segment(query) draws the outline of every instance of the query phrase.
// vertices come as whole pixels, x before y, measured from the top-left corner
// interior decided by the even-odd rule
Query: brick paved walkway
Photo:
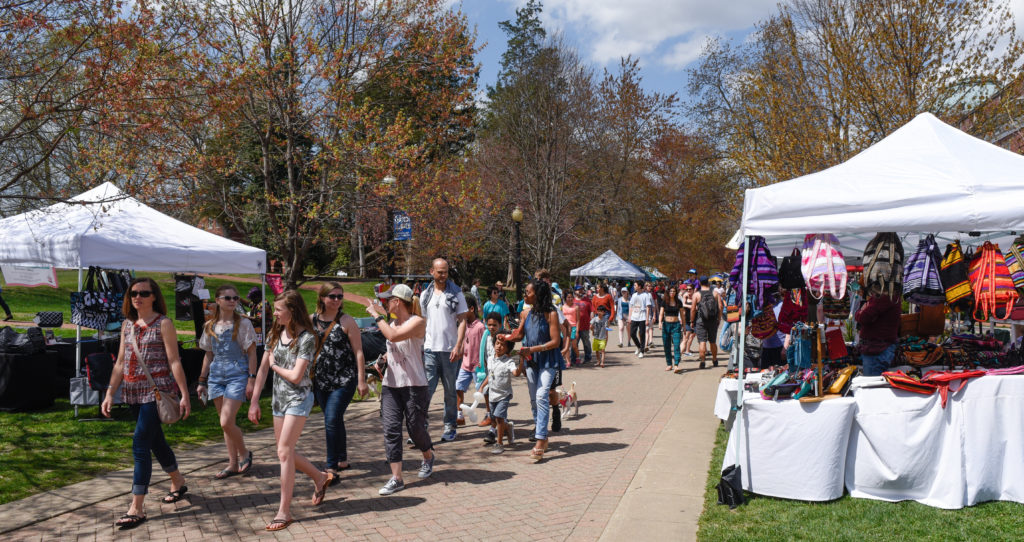
[[[384,498],[376,492],[388,478],[375,402],[354,404],[348,414],[349,458],[353,466],[329,492],[323,506],[308,505],[314,486],[305,476],[298,474],[292,511],[297,521],[283,533],[267,533],[262,529],[273,517],[278,503],[278,471],[269,430],[246,437],[256,455],[253,474],[217,482],[211,478],[221,467],[222,443],[178,454],[189,489],[188,498],[172,505],[158,503],[170,485],[157,467],[147,504],[148,522],[133,531],[118,531],[111,524],[126,510],[131,471],[118,473],[0,507],[0,531],[18,517],[39,518],[50,509],[76,509],[4,534],[6,540],[233,540],[256,537],[285,540],[345,539],[350,540],[596,540],[601,537],[646,458],[669,422],[684,415],[682,397],[693,386],[712,387],[723,369],[692,371],[680,376],[667,371],[659,349],[641,360],[613,345],[604,370],[589,366],[564,372],[566,385],[576,380],[581,404],[579,417],[566,420],[564,432],[553,434],[545,461],[535,465],[529,458],[528,428],[532,429],[525,379],[517,379],[510,416],[517,424],[517,446],[496,457],[481,442],[483,428],[465,428],[454,443],[435,443],[438,459],[433,477],[420,482],[415,476],[419,452],[406,454],[406,491]],[[298,449],[316,462],[323,461],[322,417],[312,416]],[[710,402],[687,415],[710,419]],[[432,403],[431,418],[440,419],[441,390]],[[704,478],[686,481],[702,491]],[[693,525],[699,510],[689,510]]]

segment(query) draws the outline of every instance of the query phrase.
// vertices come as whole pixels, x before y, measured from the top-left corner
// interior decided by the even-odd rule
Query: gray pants
[[[409,436],[420,451],[432,450],[432,443],[426,428],[426,414],[428,406],[428,391],[426,386],[399,387],[395,388],[383,386],[381,397],[381,411],[382,423],[385,439],[386,460],[390,463],[401,462],[403,449],[402,428],[403,418]]]
[[[583,358],[583,362],[588,363],[592,361],[592,353],[591,334],[590,330],[578,330],[578,336],[583,346],[583,350],[584,354]]]

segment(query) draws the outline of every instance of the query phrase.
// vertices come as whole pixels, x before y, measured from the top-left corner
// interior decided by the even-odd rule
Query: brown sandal
[[[265,527],[265,531],[280,531],[285,529],[293,523],[294,519],[275,519]]]
[[[327,488],[332,484],[335,477],[334,473],[329,471],[324,474],[326,474],[326,478],[324,483],[322,487],[317,488],[312,499],[312,505],[315,506],[319,505],[323,502]]]

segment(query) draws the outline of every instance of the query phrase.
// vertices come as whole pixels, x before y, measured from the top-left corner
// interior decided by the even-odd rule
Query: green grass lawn
[[[718,432],[708,477],[704,511],[699,520],[698,540],[706,542],[757,542],[801,540],[825,542],[858,541],[999,541],[1024,540],[1024,505],[1011,502],[990,502],[959,510],[944,510],[930,507],[911,501],[893,503],[864,499],[853,499],[847,495],[835,501],[824,503],[812,503],[749,495],[748,503],[733,510],[717,503],[716,487],[729,433],[721,426]],[[778,461],[799,461],[799,458],[779,457]],[[808,447],[807,454],[818,453],[813,447]]]

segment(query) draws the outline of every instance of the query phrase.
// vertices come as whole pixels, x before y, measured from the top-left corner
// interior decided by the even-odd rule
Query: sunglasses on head
[[[134,298],[135,297],[149,298],[153,293],[153,292],[149,290],[139,291],[132,290],[130,293],[130,297]]]
[[[240,297],[236,295],[237,296],[221,296],[217,298],[223,300],[228,301],[237,301],[241,298]]]
[[[343,294],[328,294],[323,297],[333,300],[341,300],[345,297],[344,296]]]

